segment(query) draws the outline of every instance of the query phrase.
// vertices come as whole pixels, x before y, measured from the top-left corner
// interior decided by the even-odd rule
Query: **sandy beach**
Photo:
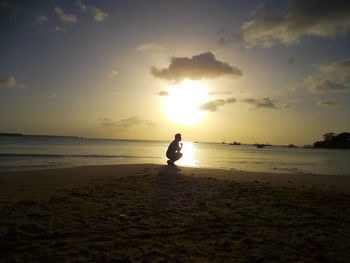
[[[0,173],[0,262],[350,262],[350,176],[330,176],[274,174],[168,166],[149,164],[134,165],[92,166],[58,169]]]

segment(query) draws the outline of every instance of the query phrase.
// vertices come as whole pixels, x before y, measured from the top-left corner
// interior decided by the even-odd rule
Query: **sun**
[[[163,101],[164,112],[170,120],[176,123],[184,125],[193,125],[199,123],[205,116],[206,112],[197,108],[199,105],[209,101],[210,99],[208,92],[205,86],[199,82],[184,80],[181,84],[169,87],[168,90],[169,96],[165,97]]]

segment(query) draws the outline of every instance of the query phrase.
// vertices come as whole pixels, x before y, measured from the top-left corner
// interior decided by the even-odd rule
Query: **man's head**
[[[175,140],[180,141],[181,141],[182,137],[181,139],[181,134],[179,133],[178,132],[175,136]]]

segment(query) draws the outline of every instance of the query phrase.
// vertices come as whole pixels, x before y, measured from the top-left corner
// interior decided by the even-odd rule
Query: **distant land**
[[[19,133],[0,133],[0,136],[23,136],[23,134]]]
[[[340,149],[350,149],[350,134],[349,132],[345,132],[337,134],[331,132],[323,135],[324,139],[323,141],[318,141],[313,144],[313,147],[318,148]]]
[[[332,132],[330,132],[323,135],[323,141],[317,141],[312,144],[314,145],[304,145],[303,149],[304,148],[317,148],[340,149],[350,149],[350,134],[349,132],[345,132],[337,134]],[[0,133],[0,136],[16,136],[39,137],[45,137],[66,138],[70,138],[81,139],[84,137],[75,136],[53,135],[31,135],[19,133]],[[285,147],[294,148],[298,148],[292,144],[287,145],[289,146],[281,146]],[[263,144],[263,146],[271,146],[273,145],[267,144]],[[255,144],[251,144],[255,146],[257,145]],[[125,140],[130,140],[128,139],[122,139]],[[92,139],[94,138],[90,138],[88,139]],[[232,144],[230,145],[234,145],[236,144]],[[115,139],[118,140],[120,139]],[[197,143],[199,142],[194,142]]]
[[[65,138],[79,138],[81,137],[75,136],[71,136],[55,135],[29,135],[18,133],[0,133],[0,136],[22,136],[39,137],[48,137]]]

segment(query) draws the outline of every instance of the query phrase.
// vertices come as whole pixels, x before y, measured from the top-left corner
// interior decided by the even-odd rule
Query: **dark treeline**
[[[323,135],[324,139],[323,141],[318,141],[313,144],[314,147],[317,148],[325,148],[344,149],[350,149],[350,133],[348,132],[345,132],[337,134],[333,133],[327,133]]]
[[[77,136],[72,136],[56,135],[29,135],[18,133],[0,133],[0,136],[15,136],[32,137],[47,137],[64,138],[80,138],[78,139],[82,138]]]
[[[0,133],[0,136],[23,136],[23,134],[19,133]]]

